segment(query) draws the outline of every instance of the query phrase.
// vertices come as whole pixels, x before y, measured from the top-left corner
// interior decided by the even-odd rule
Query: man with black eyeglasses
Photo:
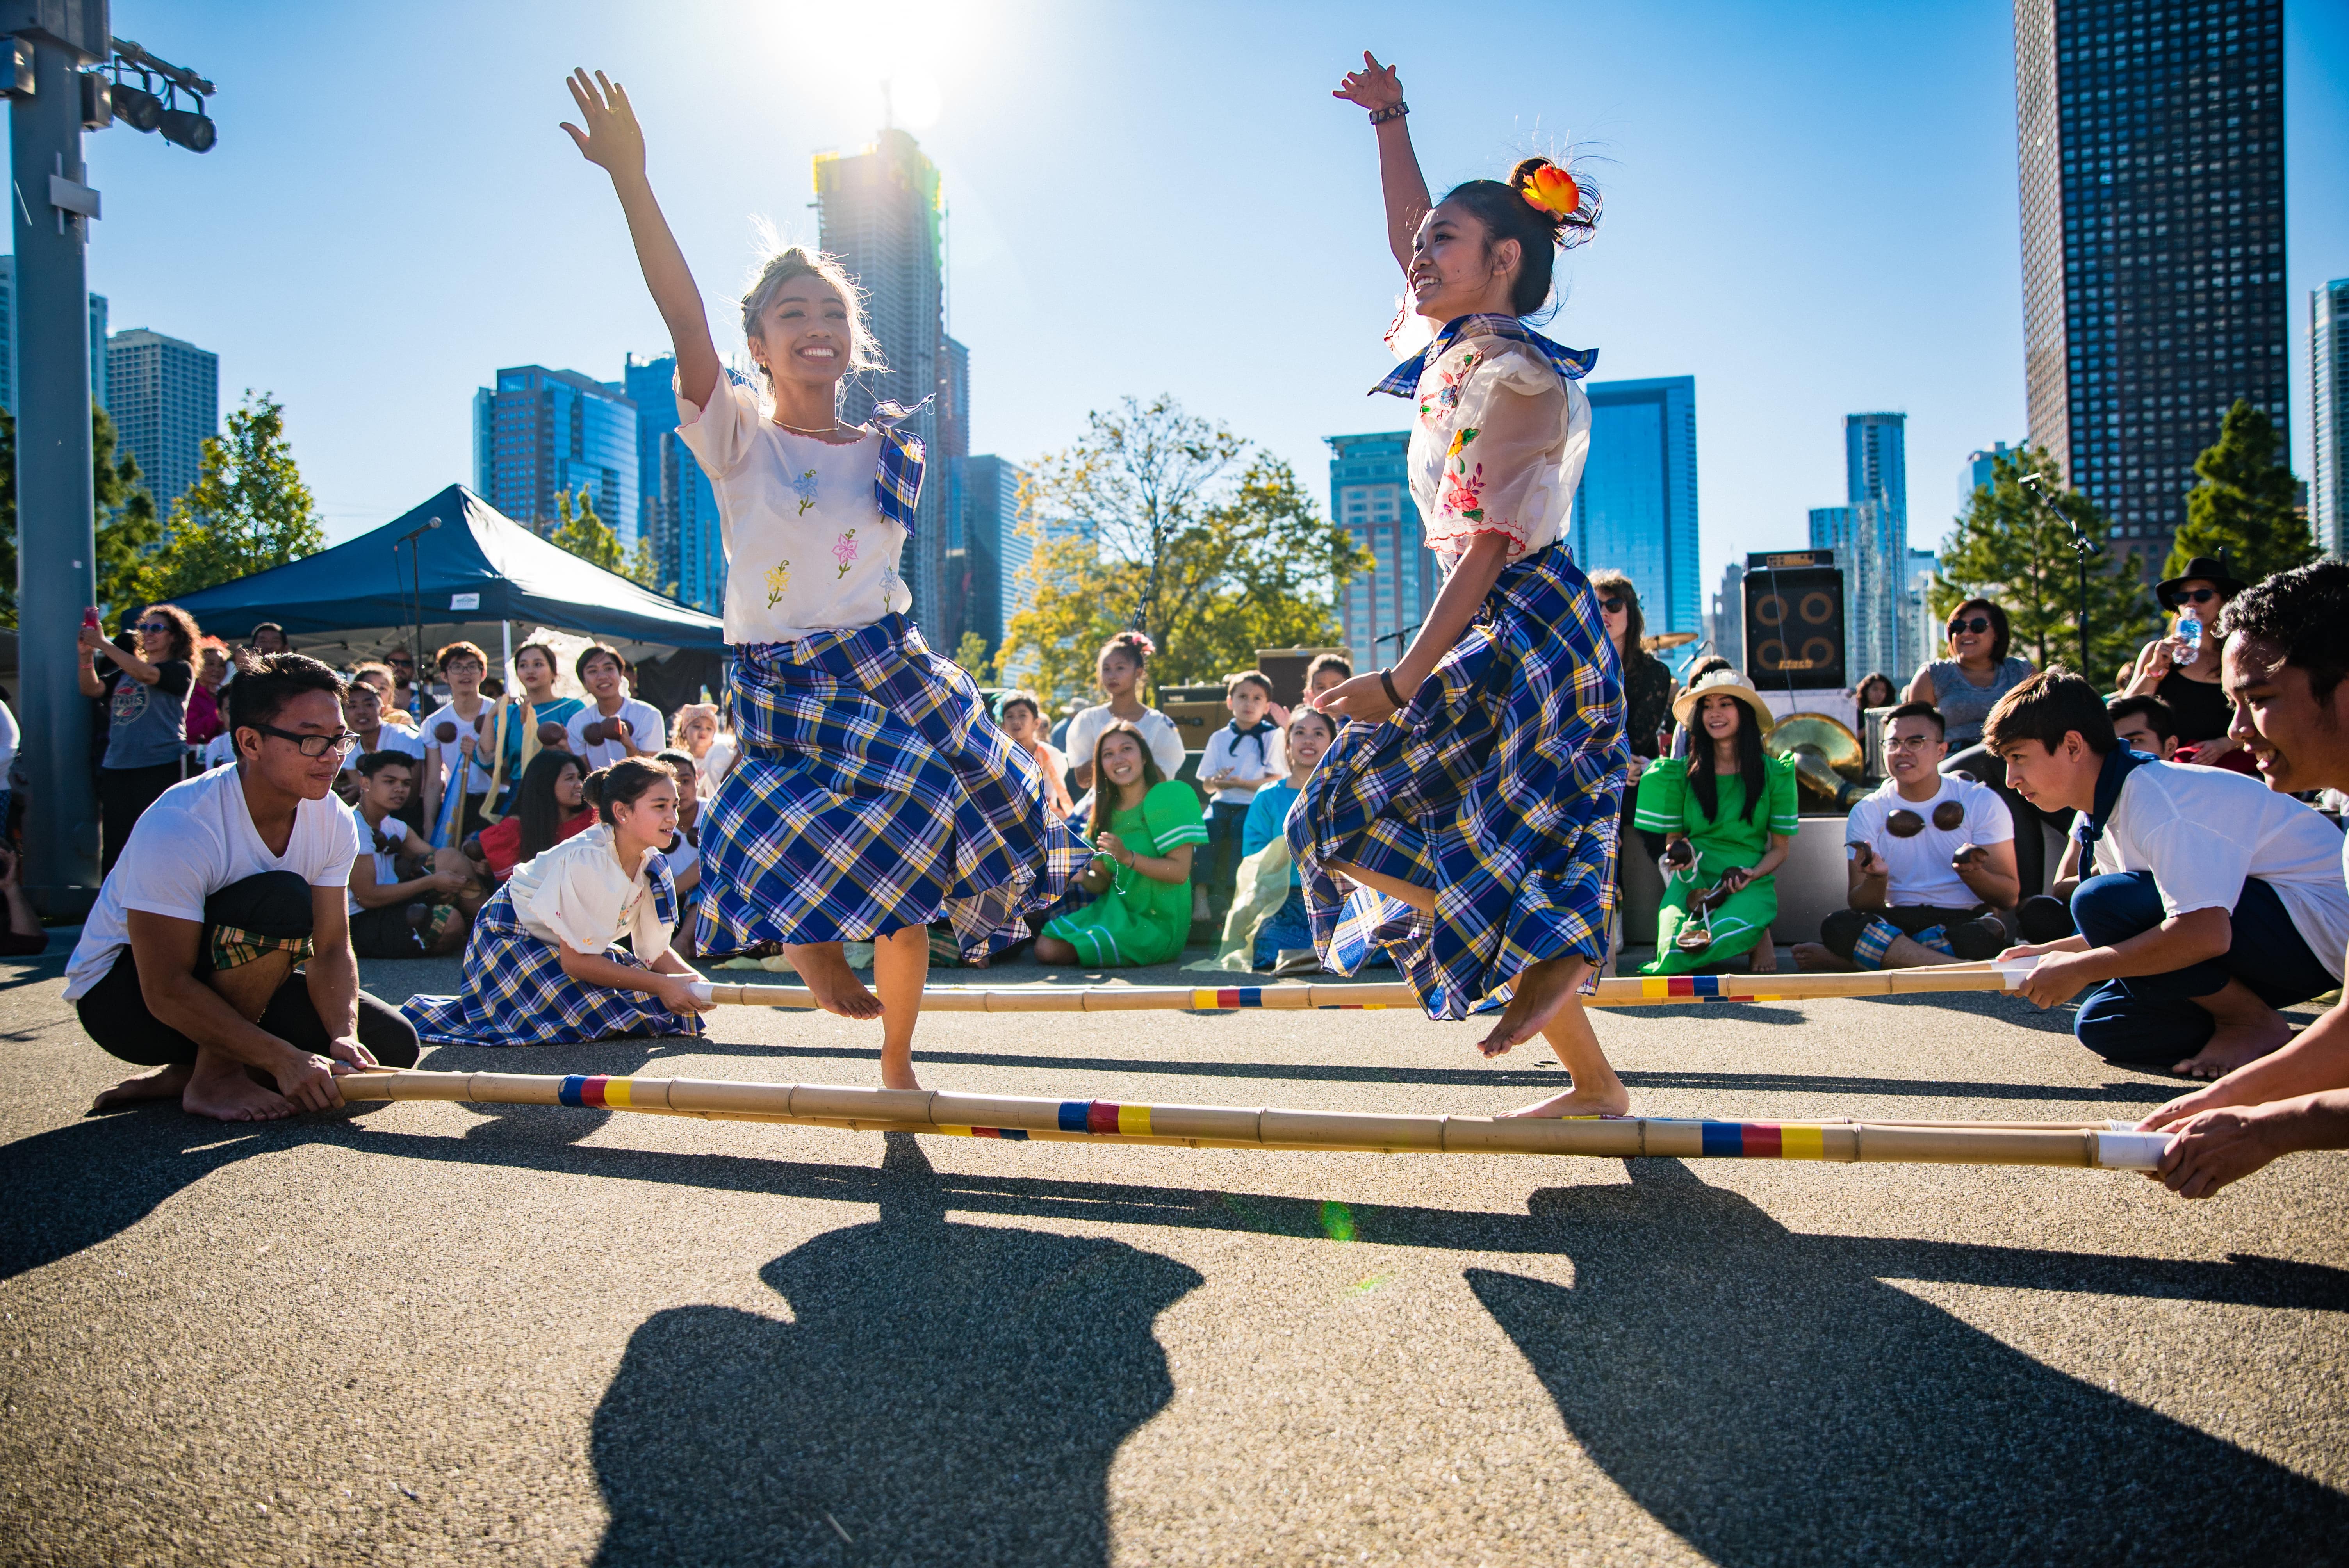
[[[356,818],[331,789],[352,737],[342,726],[342,679],[326,665],[296,654],[254,659],[229,691],[237,762],[171,788],[143,815],[103,886],[67,969],[66,992],[89,1037],[113,1057],[155,1068],[98,1096],[94,1111],[175,1096],[187,1112],[233,1121],[268,1119],[342,1105],[336,1076],[373,1063],[412,1067],[419,1053],[417,1034],[394,1007],[360,991],[346,911],[350,872],[363,843]]]
[[[1886,784],[1854,806],[1847,816],[1848,906],[1824,921],[1820,941],[1794,947],[1797,967],[1812,971],[1893,968],[1991,958],[2008,944],[2009,933],[1997,912],[2013,908],[2019,893],[2011,812],[1996,792],[1971,779],[1938,771],[1947,751],[1941,714],[1930,704],[1910,701],[1894,708],[1885,720]]]

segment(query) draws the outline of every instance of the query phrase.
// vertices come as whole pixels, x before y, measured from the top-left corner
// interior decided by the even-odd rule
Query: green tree
[[[986,638],[977,631],[966,630],[961,636],[953,657],[954,662],[982,681],[989,678],[992,664],[988,655]]]
[[[1324,521],[1285,462],[1257,454],[1234,485],[1209,492],[1195,487],[1163,527],[1154,562],[1044,516],[1088,516],[1088,491],[1079,487],[1048,490],[1055,474],[1049,459],[1022,491],[1020,529],[1032,540],[1032,561],[1024,573],[1031,606],[1012,617],[998,667],[1021,669],[1055,703],[1088,690],[1099,645],[1130,624],[1130,609],[1149,595],[1156,605],[1150,617],[1159,649],[1151,671],[1158,686],[1211,682],[1256,663],[1257,648],[1329,642],[1338,634],[1335,592],[1345,580],[1373,564],[1343,529]],[[1063,464],[1058,476],[1109,474],[1112,489],[1097,502],[1105,507],[1133,472],[1123,460],[1089,453],[1084,462]],[[1130,547],[1142,534],[1129,526],[1122,539]]]
[[[2282,451],[2281,434],[2265,413],[2239,399],[2225,417],[2218,440],[2198,457],[2194,469],[2200,481],[2188,496],[2186,524],[2178,531],[2162,575],[2175,578],[2195,555],[2223,559],[2236,577],[2251,582],[2307,563],[2320,553],[2306,519],[2294,508],[2296,482]]]
[[[2142,583],[2142,562],[2136,551],[2116,562],[2106,548],[2109,523],[2088,498],[2063,489],[2054,463],[2044,450],[2033,449],[1994,459],[1992,483],[1976,488],[1952,534],[1943,542],[1930,601],[1936,617],[1944,617],[1967,597],[1992,598],[2008,613],[2013,652],[2041,668],[2077,664],[2081,597],[2072,522],[2076,522],[2093,546],[2088,561],[2086,614],[2090,634],[2089,670],[2081,673],[2102,686],[2156,630],[2158,622]],[[2036,474],[2044,502],[2020,481]]]
[[[620,573],[646,588],[675,596],[676,584],[670,584],[664,590],[657,582],[658,568],[650,539],[640,537]]]
[[[616,534],[600,520],[588,488],[583,483],[575,497],[559,490],[555,498],[560,521],[550,541],[559,547],[603,569],[618,573],[623,571],[623,554]]]
[[[136,577],[160,534],[152,497],[139,482],[142,473],[134,457],[127,452],[116,456],[117,434],[105,410],[92,406],[93,480],[97,515],[97,602],[109,625],[129,606],[126,601],[136,593]],[[0,625],[17,625],[17,553],[15,421],[5,409],[0,409]]]
[[[269,396],[247,391],[243,405],[227,417],[227,434],[203,438],[198,480],[174,502],[164,528],[165,539],[140,575],[140,592],[150,599],[175,598],[287,563],[323,548],[325,538],[311,491],[302,479],[284,430],[283,406]]]

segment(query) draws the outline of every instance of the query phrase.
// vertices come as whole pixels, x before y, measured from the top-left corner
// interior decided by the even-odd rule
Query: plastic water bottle
[[[2176,635],[2185,644],[2189,655],[2189,662],[2199,655],[2203,634],[2202,621],[2189,610],[2181,609],[2177,622]]]

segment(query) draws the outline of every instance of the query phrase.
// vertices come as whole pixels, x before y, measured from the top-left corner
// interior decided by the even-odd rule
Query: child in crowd
[[[479,908],[480,897],[460,851],[434,849],[397,814],[412,796],[418,760],[403,751],[387,749],[362,754],[357,768],[364,784],[357,810],[365,841],[352,866],[347,913],[354,952],[365,958],[406,958],[456,951],[463,943],[468,926],[467,907]],[[402,878],[400,861],[409,861],[416,874]]]
[[[855,284],[833,259],[792,247],[771,258],[742,303],[741,327],[767,395],[724,376],[698,288],[647,181],[644,137],[623,89],[582,69],[568,84],[585,127],[564,126],[584,155],[610,174],[648,288],[673,337],[679,437],[712,480],[729,567],[723,634],[732,650],[728,702],[742,753],[709,806],[709,858],[697,933],[701,952],[724,954],[778,941],[821,1006],[845,1016],[883,1021],[882,1080],[887,1088],[917,1088],[910,1051],[929,962],[928,924],[949,917],[966,954],[999,950],[1026,937],[1028,914],[1050,906],[1074,873],[1081,847],[1050,816],[1041,775],[995,726],[969,674],[931,650],[907,615],[912,601],[898,563],[915,522],[925,455],[896,405],[883,403],[863,427],[838,416],[843,376],[879,366]],[[877,999],[846,965],[846,940],[874,942]]]
[[[481,692],[488,669],[487,655],[476,644],[460,640],[441,647],[435,659],[450,691],[449,700],[426,717],[419,730],[426,755],[423,796],[426,835],[450,844],[458,844],[487,824],[483,812],[492,783],[490,759],[494,738],[488,728],[494,717],[494,707]],[[462,790],[463,802],[451,820],[444,805],[450,790]],[[449,825],[445,835],[440,830],[445,820]]]
[[[1306,700],[1309,704],[1316,697],[1334,689],[1353,676],[1350,662],[1337,654],[1321,654],[1309,662],[1306,674]]]
[[[1231,905],[1250,805],[1262,787],[1278,782],[1288,771],[1278,727],[1267,712],[1272,702],[1271,681],[1260,672],[1252,670],[1234,674],[1226,679],[1226,704],[1232,721],[1209,736],[1199,769],[1199,786],[1209,791],[1207,865],[1202,881],[1208,918],[1220,923]]]
[[[231,676],[230,655],[224,641],[208,634],[198,641],[194,684],[189,692],[186,714],[186,739],[191,745],[202,746],[225,730],[223,688]]]
[[[615,648],[593,643],[580,654],[574,667],[590,699],[567,720],[568,747],[593,769],[608,766],[628,757],[650,758],[666,745],[666,730],[657,709],[627,693],[625,683],[634,672],[628,663]]]
[[[1276,840],[1285,838],[1288,817],[1318,763],[1336,738],[1335,723],[1329,716],[1309,707],[1300,707],[1291,717],[1284,739],[1288,777],[1255,792],[1244,822],[1240,846],[1243,858],[1254,856]],[[1291,863],[1288,900],[1257,929],[1250,959],[1253,965],[1261,969],[1278,963],[1284,953],[1314,947],[1299,872]]]
[[[1101,648],[1096,660],[1096,681],[1106,701],[1080,710],[1071,721],[1065,738],[1067,756],[1076,759],[1075,784],[1081,791],[1096,788],[1092,761],[1100,738],[1114,722],[1131,725],[1143,737],[1162,776],[1171,779],[1179,775],[1185,753],[1179,732],[1171,717],[1143,704],[1140,694],[1154,645],[1141,632],[1130,631],[1118,634]]]
[[[551,743],[559,748],[568,746],[567,725],[585,705],[579,697],[559,696],[555,689],[560,666],[553,648],[544,643],[526,643],[512,655],[512,669],[521,688],[506,704],[502,747],[494,769],[500,781],[499,812],[511,812],[526,767],[543,747]],[[550,723],[564,729],[564,738],[553,742],[542,741],[539,727]]]
[[[723,728],[719,710],[714,703],[699,702],[684,705],[672,717],[670,733],[673,746],[688,753],[693,763],[698,797],[705,800],[714,798],[719,786],[737,758],[738,751],[734,738]]]
[[[599,815],[597,825],[522,864],[481,910],[463,959],[464,991],[457,995],[411,997],[402,1009],[425,1040],[448,1045],[511,1046],[581,1043],[609,1038],[700,1035],[707,1004],[691,990],[702,978],[669,945],[678,910],[675,882],[658,849],[676,836],[677,789],[669,770],[647,759],[629,758],[589,776],[584,792]]]
[[[998,721],[1015,746],[1026,751],[1043,774],[1052,811],[1065,818],[1074,807],[1067,786],[1068,757],[1046,738],[1042,699],[1033,692],[1015,689],[999,696],[997,711]]]
[[[520,865],[595,824],[596,812],[585,802],[583,790],[586,771],[579,758],[549,748],[532,759],[516,791],[514,809],[468,843],[494,882],[504,882]]]
[[[675,839],[662,851],[670,864],[681,897],[690,898],[699,882],[698,822],[699,810],[696,761],[687,751],[667,748],[654,758],[675,776],[678,795],[678,831]]]
[[[1036,941],[1036,957],[1046,965],[1081,961],[1093,968],[1164,963],[1180,955],[1191,923],[1190,871],[1195,849],[1208,838],[1195,792],[1188,785],[1165,779],[1137,726],[1119,720],[1100,736],[1093,759],[1101,783],[1095,790],[1095,853],[1083,874],[1083,887],[1096,895],[1092,903],[1049,921]]]

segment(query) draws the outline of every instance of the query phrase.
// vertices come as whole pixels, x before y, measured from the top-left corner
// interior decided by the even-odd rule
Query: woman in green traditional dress
[[[1656,959],[1640,970],[1642,975],[1669,975],[1710,968],[1750,952],[1755,972],[1775,970],[1775,954],[1768,932],[1778,909],[1774,873],[1785,858],[1798,826],[1795,774],[1793,760],[1767,756],[1762,741],[1772,717],[1757,692],[1733,669],[1705,675],[1673,703],[1674,719],[1693,732],[1688,758],[1651,762],[1638,787],[1635,826],[1695,851],[1695,865],[1671,870],[1659,915]],[[1725,882],[1733,891],[1710,913],[1711,944],[1694,951],[1681,948],[1676,940],[1691,923],[1690,900]],[[1668,860],[1683,852],[1668,847]]]
[[[1190,785],[1165,780],[1140,728],[1120,718],[1102,732],[1089,758],[1095,787],[1093,811],[1095,853],[1083,876],[1083,887],[1097,896],[1090,905],[1049,920],[1036,940],[1035,957],[1046,964],[1081,962],[1096,968],[1157,964],[1178,958],[1188,936],[1192,913],[1190,876],[1194,850],[1208,839],[1198,798]]]

